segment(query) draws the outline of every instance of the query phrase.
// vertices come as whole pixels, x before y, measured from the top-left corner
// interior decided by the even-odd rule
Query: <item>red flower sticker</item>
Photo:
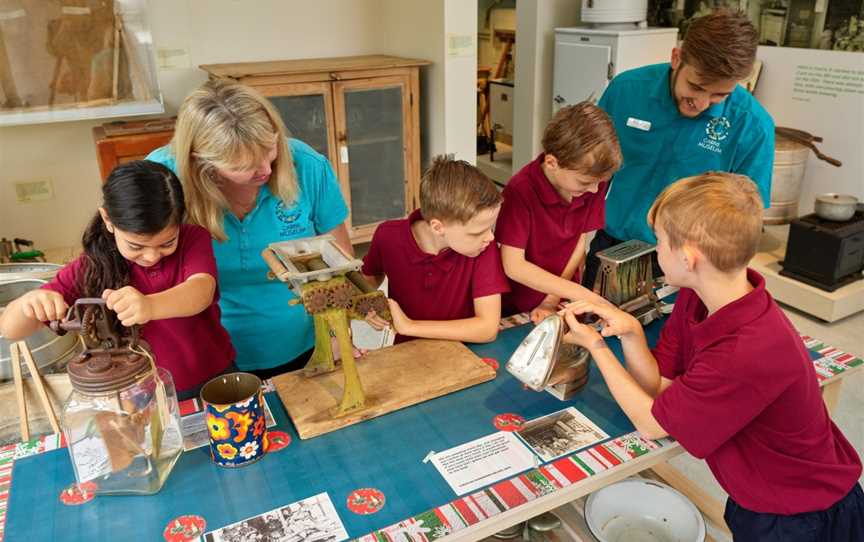
[[[291,439],[290,435],[282,431],[267,431],[265,434],[265,450],[269,453],[278,451],[284,449],[291,443]]]
[[[373,514],[379,511],[384,507],[385,501],[385,495],[379,490],[375,488],[361,488],[353,491],[348,495],[346,505],[349,510],[354,513],[360,515],[366,515]]]
[[[164,539],[168,542],[190,542],[198,539],[203,535],[206,527],[206,522],[203,517],[195,515],[184,515],[171,520],[165,528],[163,532]]]
[[[511,413],[497,414],[493,419],[493,423],[496,428],[501,431],[515,432],[521,429],[525,422],[525,418],[519,415]]]
[[[500,365],[497,359],[488,357],[485,357],[480,360],[497,371],[499,369]]]
[[[96,482],[89,481],[81,484],[73,484],[62,491],[59,498],[63,504],[70,506],[75,506],[83,504],[92,500],[95,496],[95,491],[97,488]]]

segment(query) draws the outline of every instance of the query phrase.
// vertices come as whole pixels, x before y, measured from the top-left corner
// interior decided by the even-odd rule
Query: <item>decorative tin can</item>
[[[226,467],[237,467],[252,463],[263,457],[265,452],[266,422],[263,398],[260,379],[252,374],[239,372],[216,377],[205,384],[201,391],[201,399],[205,406],[210,445],[211,459],[218,465]]]

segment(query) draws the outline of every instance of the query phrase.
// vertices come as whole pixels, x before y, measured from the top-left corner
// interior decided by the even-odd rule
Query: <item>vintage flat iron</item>
[[[385,320],[392,321],[386,296],[367,282],[359,271],[362,266],[362,261],[352,258],[337,245],[333,236],[323,235],[310,238],[271,243],[261,254],[270,267],[273,277],[287,283],[297,296],[290,304],[303,304],[305,309],[313,318],[315,333],[315,345],[313,354],[304,370],[307,376],[335,371],[336,367],[330,337],[336,337],[342,356],[342,365],[345,381],[341,403],[332,414],[337,417],[362,408],[365,404],[365,397],[355,362],[351,354],[353,347],[349,332],[348,319],[363,320],[372,309]]]
[[[569,400],[587,384],[590,365],[590,353],[582,347],[562,342],[568,328],[562,317],[554,313],[539,323],[520,344],[506,364],[506,369],[516,378],[535,391],[546,391],[561,400]],[[590,315],[583,317],[579,318],[590,324]]]
[[[639,240],[630,240],[596,253],[600,263],[593,290],[613,304],[632,315],[645,325],[660,317],[664,312],[654,291],[651,254],[656,250],[655,246]]]

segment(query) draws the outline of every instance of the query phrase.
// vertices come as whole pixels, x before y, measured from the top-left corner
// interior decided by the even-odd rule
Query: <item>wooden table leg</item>
[[[839,379],[835,381],[825,385],[821,389],[822,396],[828,410],[829,414],[833,416],[833,412],[839,400],[842,384],[842,380]]]
[[[731,535],[723,517],[725,508],[724,504],[706,493],[676,468],[666,462],[661,462],[650,469],[669,485],[683,494],[691,500],[706,518],[722,530]]]

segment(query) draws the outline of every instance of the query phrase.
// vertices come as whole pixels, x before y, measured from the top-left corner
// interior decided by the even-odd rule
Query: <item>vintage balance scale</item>
[[[561,400],[569,400],[587,384],[590,365],[590,355],[584,348],[563,342],[563,337],[568,330],[563,318],[557,315],[551,315],[542,321],[520,344],[506,365],[508,371],[534,391],[546,391]],[[637,240],[631,240],[597,253],[600,263],[593,290],[621,309],[630,313],[645,325],[660,317],[666,310],[659,301],[653,287],[652,270],[652,255],[656,246]],[[589,315],[582,315],[580,320],[599,329],[599,324]]]
[[[349,319],[363,320],[371,309],[389,321],[390,315],[386,297],[367,282],[359,271],[363,263],[345,253],[329,234],[310,238],[272,243],[262,253],[274,278],[286,283],[297,296],[290,304],[301,304],[312,317],[315,331],[315,345],[312,357],[304,369],[274,377],[273,382],[302,439],[310,438],[355,423],[493,379],[496,371],[485,364],[463,344],[453,341],[419,339],[372,351],[355,361],[349,329]],[[330,337],[334,337],[340,349],[343,378],[339,380]]]

